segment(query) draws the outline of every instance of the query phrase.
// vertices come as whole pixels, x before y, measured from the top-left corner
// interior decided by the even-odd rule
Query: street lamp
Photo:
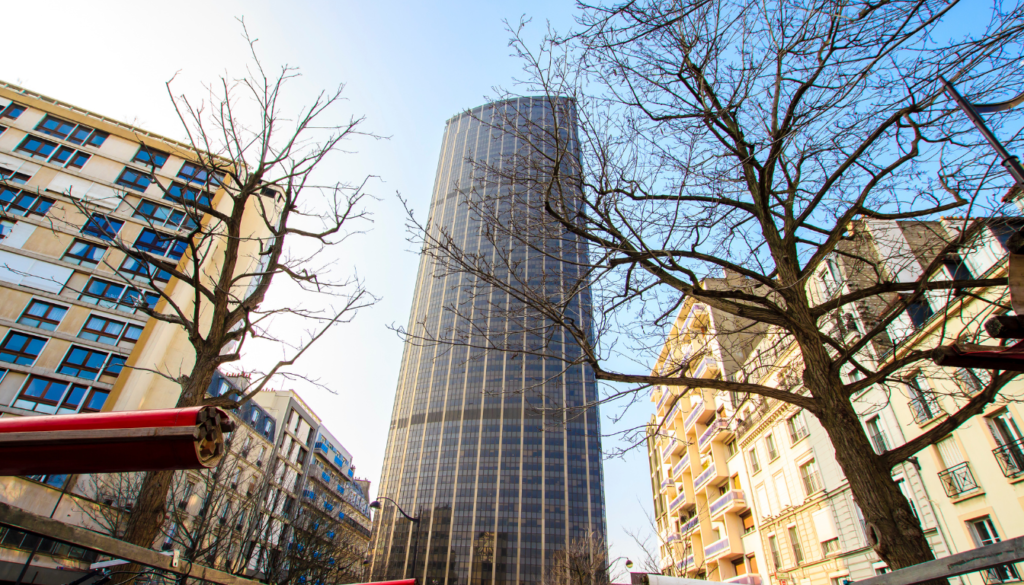
[[[416,563],[418,550],[419,528],[420,517],[413,517],[408,514],[399,506],[397,502],[390,498],[378,495],[378,499],[369,504],[369,508],[378,510],[382,509],[382,504],[380,500],[385,500],[393,504],[396,509],[408,520],[412,523],[416,525],[416,535],[414,543],[414,547],[411,573],[414,580],[416,577]]]

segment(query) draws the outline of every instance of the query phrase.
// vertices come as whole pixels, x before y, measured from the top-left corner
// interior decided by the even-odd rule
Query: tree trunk
[[[167,498],[174,475],[174,470],[147,471],[129,517],[122,540],[146,548],[152,547],[167,516]],[[202,368],[209,371],[198,371],[203,361],[197,360],[196,366],[191,374],[182,385],[182,392],[176,405],[177,408],[186,408],[200,405],[212,380],[214,368]],[[146,569],[140,565],[132,563],[127,566],[119,579],[115,579],[116,584],[132,582],[137,575]]]

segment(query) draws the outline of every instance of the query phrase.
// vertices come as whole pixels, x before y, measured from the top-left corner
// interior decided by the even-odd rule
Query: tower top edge
[[[447,120],[445,124],[449,124],[476,111],[482,111],[499,106],[512,103],[519,101],[536,102],[546,103],[549,102],[561,102],[575,105],[576,99],[568,96],[554,96],[538,95],[536,96],[524,96],[494,101],[490,102],[474,107],[466,109],[456,114]]]

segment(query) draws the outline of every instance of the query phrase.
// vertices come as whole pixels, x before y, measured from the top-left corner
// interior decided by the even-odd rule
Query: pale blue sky
[[[521,67],[511,55],[502,19],[516,21],[524,14],[534,17],[530,30],[539,35],[548,19],[559,30],[571,27],[574,6],[568,1],[502,3],[487,1],[425,4],[410,2],[113,2],[24,2],[4,6],[5,29],[0,38],[0,79],[176,139],[183,136],[162,84],[180,70],[176,90],[194,95],[200,82],[214,80],[222,71],[239,72],[248,57],[235,17],[244,15],[267,66],[297,65],[304,75],[291,89],[294,97],[346,82],[347,112],[368,117],[366,129],[391,138],[386,141],[361,140],[347,145],[358,153],[334,159],[327,177],[355,181],[368,174],[381,177],[370,190],[382,199],[371,207],[376,219],[371,233],[349,243],[338,256],[339,264],[354,267],[381,301],[350,324],[339,327],[298,364],[334,390],[332,394],[296,383],[301,393],[353,455],[359,474],[378,483],[401,355],[401,342],[385,326],[407,322],[418,257],[405,240],[402,210],[394,193],[401,192],[421,214],[428,208],[444,121],[461,110],[485,103],[496,85],[508,85]],[[650,488],[645,455],[641,452],[625,460],[605,461],[606,497],[612,556],[640,556],[624,529],[649,530]],[[633,407],[628,422],[641,425],[652,409],[643,402]]]

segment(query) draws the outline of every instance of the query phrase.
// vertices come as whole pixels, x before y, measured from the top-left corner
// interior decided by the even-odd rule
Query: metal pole
[[[43,537],[39,537],[21,570],[15,582],[15,585],[21,585],[25,575],[31,563],[38,551]],[[67,492],[68,488],[76,481],[77,476],[73,474],[68,476],[64,486],[51,512],[50,517],[52,519],[62,499]]]
[[[1014,179],[1018,186],[1024,188],[1024,168],[1017,157],[1009,153],[987,126],[975,108],[944,78],[940,76],[941,81],[947,93],[972,122],[1002,159],[1002,164]]]
[[[414,546],[412,565],[412,578],[416,580],[416,566],[418,554],[419,526],[419,518],[417,517],[416,519],[411,521],[416,531]]]

